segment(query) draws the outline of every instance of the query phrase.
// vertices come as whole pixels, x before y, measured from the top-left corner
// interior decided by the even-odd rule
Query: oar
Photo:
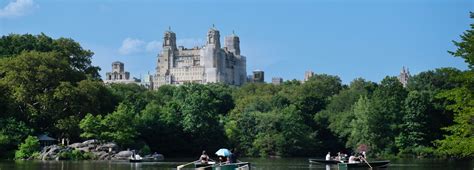
[[[177,168],[177,170],[179,170],[184,167],[191,164],[196,162],[197,161],[193,161],[182,165],[179,165]]]
[[[361,159],[367,163],[370,168],[371,170],[372,168],[372,167],[364,157],[360,157]]]

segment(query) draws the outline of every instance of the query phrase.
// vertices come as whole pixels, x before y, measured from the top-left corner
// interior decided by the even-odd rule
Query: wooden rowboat
[[[335,165],[339,163],[341,163],[341,161],[333,160],[317,159],[309,159],[309,163],[315,163],[322,164]]]
[[[364,162],[356,163],[339,163],[338,166],[340,170],[352,168],[371,168],[369,167],[376,168],[384,168],[388,166],[390,162],[389,160],[385,160],[381,161],[369,161],[368,163]]]
[[[247,162],[231,163],[216,164],[215,162],[208,162],[212,164],[201,164],[200,162],[196,162],[195,164],[194,162],[195,168],[195,169],[200,170],[249,170],[251,169],[250,165],[251,164]]]

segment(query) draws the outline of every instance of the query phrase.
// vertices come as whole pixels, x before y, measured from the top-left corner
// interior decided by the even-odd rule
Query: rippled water
[[[39,169],[64,170],[75,170],[96,169],[100,170],[104,169],[117,170],[140,169],[149,170],[154,170],[175,169],[179,165],[193,160],[184,158],[182,159],[167,159],[166,162],[140,163],[130,163],[126,161],[0,161],[0,170],[35,170]],[[391,165],[386,169],[395,170],[403,170],[407,169],[412,170],[447,170],[445,169],[454,170],[474,170],[474,160],[463,161],[455,160],[410,159],[409,159],[400,159],[396,160],[391,160]],[[307,158],[282,158],[274,159],[252,158],[245,158],[241,161],[248,161],[252,163],[252,168],[255,169],[283,170],[288,169],[337,169],[337,166],[327,167],[325,165],[313,164],[314,165],[309,164]]]

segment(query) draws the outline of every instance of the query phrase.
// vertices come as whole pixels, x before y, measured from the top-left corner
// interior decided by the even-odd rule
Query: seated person
[[[202,150],[202,155],[200,156],[199,161],[204,164],[207,164],[209,159],[209,156],[207,155],[205,149],[203,152]]]

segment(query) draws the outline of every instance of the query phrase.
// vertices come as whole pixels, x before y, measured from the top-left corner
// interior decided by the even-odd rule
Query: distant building
[[[409,79],[410,79],[410,73],[408,68],[404,69],[406,68],[404,66],[401,71],[399,77],[398,75],[398,79],[403,86],[403,87],[407,87]]]
[[[314,76],[314,72],[310,70],[309,70],[305,72],[304,78],[304,82],[308,81],[310,78]]]
[[[240,54],[240,38],[234,34],[227,36],[224,40],[224,47],[221,47],[220,38],[220,33],[216,28],[212,27],[209,30],[206,37],[207,41],[206,45],[189,49],[176,45],[176,34],[169,30],[164,33],[163,42],[163,48],[158,56],[156,72],[153,82],[154,89],[167,84],[176,85],[188,83],[197,83],[201,84],[214,83],[218,82],[238,86],[244,84],[246,81],[246,58]]]
[[[123,63],[119,61],[116,61],[112,63],[112,72],[108,72],[106,73],[106,77],[104,81],[104,83],[108,84],[109,83],[125,83],[123,84],[132,83],[136,83],[140,82],[140,80],[135,78],[130,79],[130,73],[125,71],[124,68],[124,63]]]
[[[273,77],[272,80],[272,84],[277,85],[279,85],[283,83],[283,78],[279,77]]]
[[[264,83],[264,71],[259,70],[255,70],[254,72],[253,70],[252,82],[257,83]]]
[[[147,88],[148,89],[152,90],[153,88],[153,75],[152,75],[148,73],[149,74],[144,75],[141,79],[140,83],[138,83],[142,86]]]

